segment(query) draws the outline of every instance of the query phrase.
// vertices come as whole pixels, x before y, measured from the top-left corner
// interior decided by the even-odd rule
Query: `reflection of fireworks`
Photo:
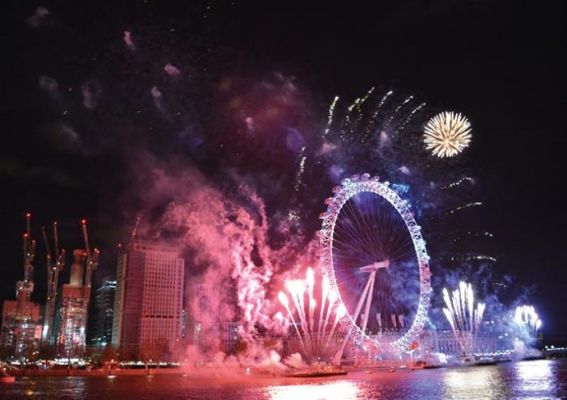
[[[426,124],[424,137],[424,141],[427,149],[432,151],[433,155],[441,158],[448,157],[452,157],[458,154],[468,146],[471,140],[470,127],[470,122],[463,116],[459,113],[449,112],[444,112],[435,116]]]
[[[315,285],[314,269],[308,268],[305,280],[296,279],[286,281],[285,286],[287,290],[287,295],[283,290],[278,293],[279,302],[286,308],[290,323],[294,328],[303,350],[307,355],[320,356],[326,352],[332,340],[340,321],[346,314],[345,306],[338,302],[338,294],[330,288],[329,280],[324,276],[321,285],[321,302],[317,311],[318,305],[314,295]]]
[[[533,306],[524,305],[516,307],[515,316],[514,320],[519,326],[527,331],[529,335],[535,337],[542,325],[542,321],[540,319]]]
[[[462,351],[466,354],[470,354],[474,349],[474,339],[479,330],[485,308],[485,303],[478,303],[476,309],[474,306],[474,293],[471,284],[461,281],[458,288],[452,292],[452,296],[449,295],[449,291],[445,288],[443,290],[443,296],[446,306],[443,311],[460,346]]]

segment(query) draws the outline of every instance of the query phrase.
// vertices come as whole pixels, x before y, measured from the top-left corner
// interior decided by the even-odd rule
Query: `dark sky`
[[[183,64],[184,56],[204,65],[208,57],[216,59],[215,67],[255,76],[275,71],[292,75],[324,105],[337,93],[349,98],[359,95],[373,85],[392,86],[425,98],[430,103],[464,112],[474,125],[474,139],[470,154],[469,165],[479,179],[486,206],[485,225],[495,233],[499,273],[514,275],[518,285],[536,286],[532,300],[541,312],[547,333],[558,334],[567,332],[563,311],[567,301],[567,260],[564,176],[567,145],[565,125],[566,11],[565,2],[455,1],[404,1],[378,2],[372,6],[346,2],[341,5],[286,1],[203,3],[142,1],[120,2],[87,2],[55,1],[42,3],[14,1],[3,14],[3,89],[2,120],[3,144],[0,151],[0,171],[2,223],[0,243],[2,253],[0,299],[13,297],[14,282],[22,276],[20,235],[24,226],[23,213],[30,209],[34,214],[35,237],[40,240],[38,227],[56,218],[62,221],[64,240],[80,246],[79,218],[94,216],[99,226],[114,222],[108,218],[97,217],[113,206],[122,186],[110,178],[121,165],[118,159],[101,155],[84,159],[58,151],[46,137],[49,106],[38,88],[39,76],[55,77],[62,87],[78,91],[87,76],[108,74],[105,64],[114,65],[114,52],[123,47],[122,34],[126,29],[153,42],[163,59],[155,58],[161,66],[169,52],[177,54],[176,63]],[[49,9],[49,17],[29,20],[39,5]],[[38,278],[43,278],[43,252],[38,252]],[[106,244],[118,239],[120,234],[98,240]],[[97,226],[93,226],[93,241],[97,241]],[[121,113],[110,109],[117,120]],[[116,78],[117,85],[128,76]]]

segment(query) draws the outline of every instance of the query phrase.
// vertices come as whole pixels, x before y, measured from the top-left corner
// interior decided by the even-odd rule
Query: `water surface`
[[[542,399],[567,399],[567,360],[536,360],[502,364],[494,366],[392,372],[363,370],[350,373],[346,376],[322,378],[256,378],[238,375],[230,376],[207,376],[198,378],[190,374],[180,375],[93,377],[20,378],[15,384],[0,384],[0,399],[36,398],[43,399],[133,399],[137,400],[158,399],[279,400],[294,400],[417,399],[453,399],[457,400],[484,399],[529,400]]]

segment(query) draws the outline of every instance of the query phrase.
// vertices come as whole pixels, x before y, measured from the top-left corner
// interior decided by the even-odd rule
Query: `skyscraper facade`
[[[4,300],[2,308],[2,316],[0,334],[0,347],[5,349],[8,353],[17,357],[31,358],[33,353],[39,346],[39,342],[41,335],[41,314],[39,305],[30,301],[26,302],[20,308],[16,300]]]
[[[177,249],[152,242],[136,240],[119,256],[118,262],[112,334],[112,345],[117,348],[122,358],[137,359],[164,357],[178,342],[182,338],[184,279],[184,261],[180,256]]]
[[[105,281],[96,292],[95,299],[96,314],[95,329],[93,340],[93,344],[99,346],[105,346],[111,344],[113,317],[114,301],[116,285],[116,281]]]
[[[65,357],[74,358],[82,356],[85,348],[86,329],[88,314],[88,305],[90,294],[90,288],[83,287],[84,267],[86,255],[86,251],[79,249],[73,251],[74,261],[71,267],[70,282],[63,285],[58,292],[53,333],[57,350],[57,354],[61,357]]]

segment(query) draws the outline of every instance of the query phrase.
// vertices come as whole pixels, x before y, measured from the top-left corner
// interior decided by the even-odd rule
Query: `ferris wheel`
[[[323,220],[320,234],[324,270],[339,299],[347,310],[343,323],[347,325],[355,338],[370,342],[384,350],[398,352],[407,351],[420,334],[427,318],[431,290],[428,257],[420,227],[416,222],[407,202],[394,191],[387,182],[381,183],[378,178],[366,174],[344,179],[341,184],[333,189],[334,196],[325,201],[329,208],[319,217]],[[342,348],[338,357],[342,357]]]

